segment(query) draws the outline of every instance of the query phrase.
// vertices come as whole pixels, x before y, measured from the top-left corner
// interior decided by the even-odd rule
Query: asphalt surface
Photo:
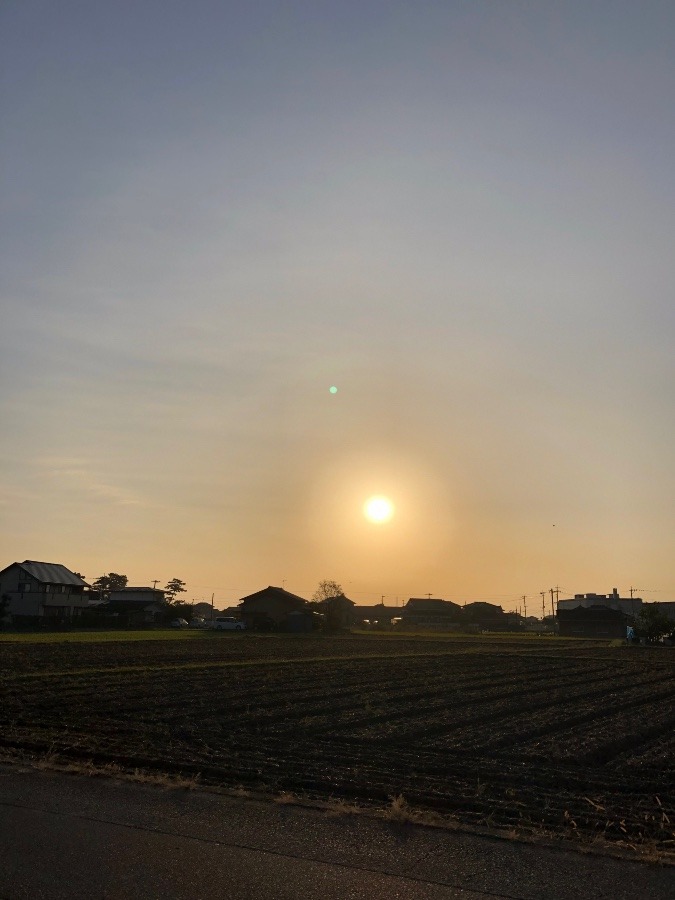
[[[397,825],[361,816],[340,815],[273,802],[227,797],[204,791],[186,791],[0,765],[0,899],[5,900],[81,900],[142,900],[216,900],[283,900],[287,898],[422,900],[434,898],[509,898],[563,900],[570,898],[641,898],[671,900],[675,895],[675,869],[409,825]]]

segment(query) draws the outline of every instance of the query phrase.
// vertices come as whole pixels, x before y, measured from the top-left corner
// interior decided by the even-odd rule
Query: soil
[[[0,746],[30,755],[57,754],[60,758],[189,775],[198,773],[204,783],[381,805],[401,796],[415,809],[430,811],[460,825],[505,830],[511,833],[563,836],[577,842],[648,848],[669,855],[675,848],[675,658],[670,650],[529,641],[387,639],[382,637],[257,636],[222,633],[199,640],[102,643],[3,643],[0,647]]]

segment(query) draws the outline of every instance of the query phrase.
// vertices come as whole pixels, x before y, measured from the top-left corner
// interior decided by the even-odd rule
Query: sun
[[[390,521],[394,514],[394,505],[387,497],[378,495],[370,497],[364,504],[363,511],[366,518],[370,521],[378,524]]]

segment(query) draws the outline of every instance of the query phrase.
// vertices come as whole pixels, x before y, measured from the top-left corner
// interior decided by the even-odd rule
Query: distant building
[[[637,597],[621,598],[617,589],[613,588],[612,592],[606,596],[593,593],[581,594],[575,594],[573,598],[558,601],[558,610],[567,610],[579,608],[589,608],[597,606],[618,610],[630,616],[636,616],[640,614],[643,600]]]
[[[122,589],[111,591],[107,602],[101,606],[100,610],[106,617],[114,620],[115,624],[130,627],[141,625],[153,624],[162,620],[166,613],[165,591],[149,587],[126,587]]]
[[[241,599],[238,609],[240,616],[246,624],[248,628],[262,630],[285,630],[291,627],[295,630],[310,630],[311,626],[307,627],[306,619],[301,621],[296,615],[291,624],[288,617],[292,613],[305,613],[311,619],[311,610],[306,600],[279,587],[273,586],[268,587]]]
[[[144,603],[163,603],[165,600],[165,594],[163,590],[149,587],[125,587],[122,589],[110,591],[109,598],[109,602]]]
[[[600,605],[594,604],[588,607],[580,606],[570,609],[559,609],[558,614],[559,633],[561,637],[611,638],[626,638],[628,624],[631,620],[628,615],[618,609],[614,609]]]
[[[207,618],[207,619],[211,617],[212,612],[215,614],[214,608],[211,603],[205,601],[201,601],[193,604],[193,615]],[[224,612],[223,615],[232,615],[228,612]]]
[[[15,624],[60,624],[77,620],[89,606],[89,586],[80,576],[61,564],[26,560],[21,563],[15,562],[0,572],[0,598],[3,602],[5,617]]]
[[[410,598],[401,610],[401,627],[411,626],[416,627],[449,629],[454,625],[458,627],[462,617],[462,607],[451,601],[441,599],[423,598]]]
[[[503,631],[509,627],[509,621],[501,606],[481,601],[476,601],[465,605],[462,612],[463,622],[468,626],[476,626],[483,630],[494,631]]]
[[[390,626],[394,617],[400,616],[401,611],[400,608],[385,605],[383,602],[375,605],[354,605],[352,613],[352,624],[356,626]]]
[[[343,594],[339,594],[334,597],[327,598],[317,603],[316,606],[319,612],[325,616],[326,626],[331,630],[342,630],[347,629],[353,624],[354,616],[355,603]]]

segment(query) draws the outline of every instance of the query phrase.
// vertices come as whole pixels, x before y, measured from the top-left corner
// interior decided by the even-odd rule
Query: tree
[[[192,603],[178,600],[179,601],[165,602],[165,606],[162,618],[167,622],[181,618],[189,622],[194,618],[194,608]]]
[[[185,582],[177,578],[174,578],[168,582],[164,589],[165,594],[169,603],[174,603],[177,594],[186,591]]]
[[[96,579],[91,585],[94,590],[98,591],[102,599],[109,599],[110,592],[124,589],[126,587],[128,580],[127,576],[112,572],[107,575],[103,575]]]
[[[323,627],[329,631],[338,631],[347,628],[351,625],[353,603],[345,598],[342,586],[337,582],[330,580],[323,580],[319,584],[317,589],[312,596],[312,606],[325,617]]]
[[[662,611],[658,608],[659,604],[644,604],[636,620],[636,631],[639,637],[644,637],[649,642],[654,642],[665,636],[671,635],[675,630],[675,623]]]
[[[312,596],[312,600],[317,603],[340,596],[343,596],[343,590],[340,584],[334,581],[328,580],[319,581],[318,587]]]

